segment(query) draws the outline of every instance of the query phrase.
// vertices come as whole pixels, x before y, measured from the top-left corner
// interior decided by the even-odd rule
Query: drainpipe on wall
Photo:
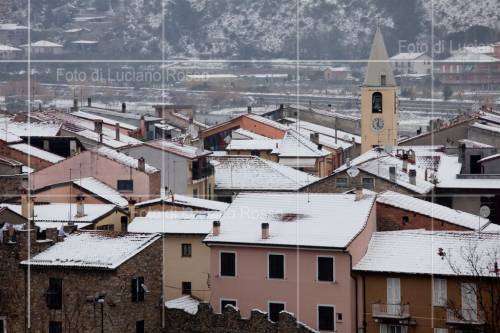
[[[352,266],[352,255],[348,252],[346,251],[349,257],[350,271],[350,275],[352,280],[353,278],[355,285],[355,332],[358,332],[359,327],[358,318],[358,287],[357,283],[358,283],[357,279],[358,278],[353,275]]]

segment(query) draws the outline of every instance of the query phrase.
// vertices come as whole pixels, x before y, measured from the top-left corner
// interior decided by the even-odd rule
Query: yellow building
[[[374,39],[365,76],[365,80],[361,90],[361,125],[362,143],[361,152],[363,153],[377,146],[393,146],[397,145],[398,128],[397,124],[398,92],[391,65],[380,29],[377,29]]]

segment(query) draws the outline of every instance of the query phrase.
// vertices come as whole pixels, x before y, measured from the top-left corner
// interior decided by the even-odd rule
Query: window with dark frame
[[[409,217],[407,216],[403,216],[402,219],[402,224],[405,225],[409,223]]]
[[[145,321],[143,320],[138,320],[140,321],[136,321],[136,333],[145,333]]]
[[[236,254],[232,252],[221,252],[220,255],[220,275],[223,276],[228,276],[232,277],[236,276]]]
[[[181,245],[182,257],[191,257],[192,255],[192,245],[186,243]]]
[[[49,328],[48,333],[62,333],[62,322],[58,321],[49,321]]]
[[[332,306],[318,306],[318,328],[321,332],[322,330],[327,331],[334,331],[335,329],[334,312],[334,307]]]
[[[132,192],[134,187],[133,180],[117,180],[117,190],[121,192]]]
[[[270,302],[269,305],[268,313],[269,319],[270,320],[273,322],[275,322],[279,321],[279,314],[280,312],[285,310],[285,304],[283,303],[278,303]]]
[[[365,189],[373,190],[374,189],[374,185],[375,179],[370,177],[363,177],[362,180],[362,187]]]
[[[268,277],[272,279],[284,279],[285,277],[285,271],[284,267],[285,261],[284,255],[274,254],[269,254],[268,257]]]
[[[185,295],[191,295],[192,290],[191,287],[191,282],[182,282],[182,294]]]
[[[372,113],[382,113],[382,94],[379,92],[374,92],[372,96]]]
[[[145,291],[143,286],[144,284],[144,277],[136,277],[131,280],[131,294],[132,302],[135,303],[144,301],[144,299]]]
[[[317,274],[318,281],[334,282],[335,277],[334,274],[334,258],[332,257],[318,257],[317,268],[318,269]]]
[[[49,287],[47,291],[47,304],[49,309],[61,309],[62,307],[62,286],[63,282],[62,279],[58,278],[49,278]]]
[[[237,302],[234,300],[230,300],[222,299],[221,302],[221,313],[223,310],[228,304],[233,306],[235,307],[237,306]]]
[[[338,188],[346,188],[348,187],[348,183],[347,178],[343,177],[337,177],[335,180],[337,189]]]

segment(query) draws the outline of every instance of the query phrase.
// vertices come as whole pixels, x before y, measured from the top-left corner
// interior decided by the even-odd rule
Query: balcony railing
[[[447,323],[454,324],[460,324],[481,325],[485,323],[484,317],[484,313],[477,309],[447,309]]]
[[[192,170],[192,178],[193,180],[197,180],[208,177],[214,174],[214,169],[212,165],[208,164],[205,166],[196,168]]]
[[[410,317],[410,311],[409,304],[372,304],[372,313],[373,317],[392,318],[397,318],[402,319]]]

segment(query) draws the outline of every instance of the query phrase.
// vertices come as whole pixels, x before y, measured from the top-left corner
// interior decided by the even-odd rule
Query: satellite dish
[[[491,212],[489,207],[485,205],[483,205],[482,207],[481,205],[479,212],[481,217],[486,218],[488,218],[489,217]]]
[[[352,178],[356,177],[359,173],[359,169],[356,167],[354,166],[352,167],[347,170],[347,174]]]

